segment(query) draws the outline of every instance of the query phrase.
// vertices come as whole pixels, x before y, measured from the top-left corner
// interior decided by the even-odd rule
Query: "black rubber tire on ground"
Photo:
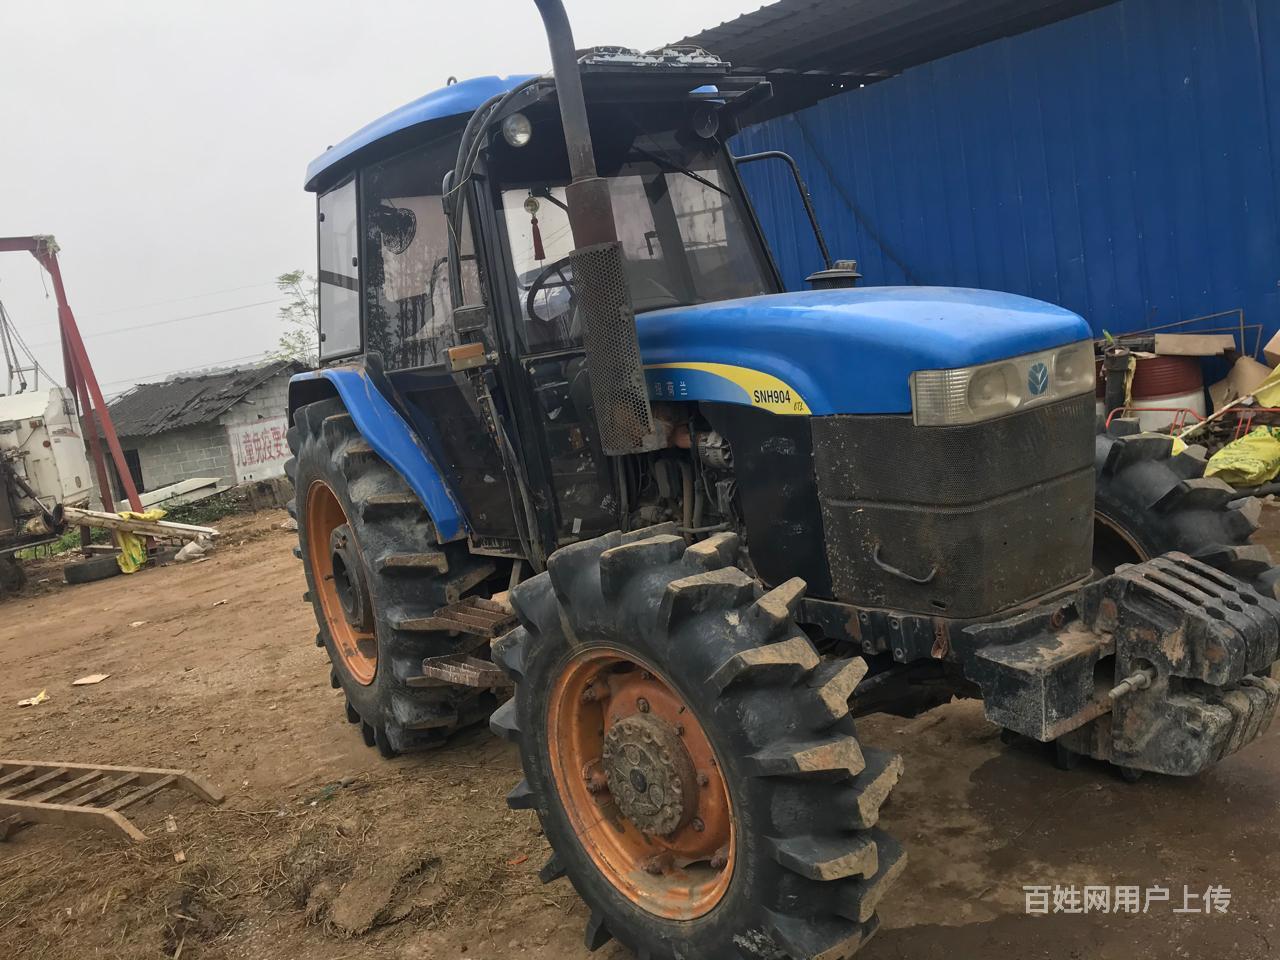
[[[0,598],[8,597],[19,593],[25,585],[27,581],[25,569],[22,564],[12,552],[0,556]]]
[[[1096,437],[1095,568],[1107,574],[1119,563],[1140,561],[1171,551],[1180,551],[1240,578],[1268,596],[1279,597],[1280,575],[1265,547],[1248,542],[1259,524],[1262,507],[1257,498],[1243,497],[1223,480],[1205,477],[1206,453],[1203,447],[1192,446],[1173,456],[1170,437],[1142,433],[1135,419],[1116,419]]]
[[[122,574],[115,554],[108,554],[68,563],[63,568],[63,577],[65,582],[69,584],[81,584],[104,580]]]
[[[769,592],[736,566],[737,536],[723,533],[688,548],[668,524],[623,535],[616,533],[562,548],[550,557],[549,570],[516,587],[512,598],[521,625],[495,644],[494,657],[516,683],[516,695],[490,719],[494,731],[518,743],[525,777],[507,799],[513,809],[535,809],[554,854],[542,874],[544,882],[566,874],[590,909],[586,946],[594,950],[614,936],[643,960],[844,957],[856,951],[877,928],[876,905],[906,864],[902,847],[876,825],[880,806],[901,773],[901,759],[892,752],[860,748],[847,699],[866,669],[861,660],[822,660],[791,617],[804,585],[798,579]],[[696,920],[670,920],[642,908],[612,885],[579,840],[557,789],[548,748],[548,701],[557,676],[592,647],[624,651],[660,671],[708,734],[729,791],[736,826],[733,871],[718,905]]]
[[[466,636],[417,628],[414,623],[483,586],[498,571],[494,562],[471,554],[465,542],[438,543],[428,514],[399,474],[368,447],[339,398],[307,404],[297,410],[287,438],[294,455],[284,467],[296,493],[287,510],[298,522],[301,555],[309,588],[304,598],[312,603],[319,629],[315,642],[326,649],[331,662],[331,684],[345,693],[347,720],[360,726],[366,743],[387,756],[436,744],[458,727],[484,720],[498,702],[491,692],[456,686],[410,687],[405,681],[421,675],[423,658],[455,654],[470,646]],[[370,684],[360,683],[348,669],[327,626],[308,555],[308,533],[305,518],[306,494],[318,480],[327,485],[339,499],[356,542],[370,596],[377,647],[376,670]]]

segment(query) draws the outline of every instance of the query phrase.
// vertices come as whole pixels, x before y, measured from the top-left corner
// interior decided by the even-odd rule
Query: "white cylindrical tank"
[[[56,388],[0,397],[0,454],[16,475],[24,478],[47,509],[57,505],[87,507],[94,495],[94,486],[79,421],[71,393],[63,388]],[[16,503],[17,513],[22,517],[39,514],[39,508],[23,495]]]

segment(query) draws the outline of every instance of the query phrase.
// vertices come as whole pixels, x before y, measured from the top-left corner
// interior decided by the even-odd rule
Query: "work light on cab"
[[[506,117],[502,124],[503,136],[507,143],[514,147],[522,147],[528,144],[532,135],[532,126],[528,118],[523,113],[516,113]]]

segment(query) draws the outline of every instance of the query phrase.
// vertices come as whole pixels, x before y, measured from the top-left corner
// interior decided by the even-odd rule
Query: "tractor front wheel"
[[[1098,574],[1109,574],[1120,564],[1141,562],[1171,551],[1182,551],[1247,583],[1268,596],[1280,599],[1280,569],[1274,566],[1267,548],[1249,541],[1258,528],[1263,505],[1257,498],[1242,495],[1221,479],[1204,477],[1207,464],[1205,448],[1192,446],[1174,455],[1171,437],[1142,433],[1136,419],[1117,419],[1097,435],[1095,453],[1096,487],[1094,568]]]
[[[876,905],[906,863],[901,846],[876,826],[880,808],[902,769],[897,754],[860,747],[847,701],[867,669],[862,660],[822,660],[791,617],[805,585],[796,579],[769,592],[736,565],[738,539],[722,533],[687,548],[670,524],[624,535],[617,533],[565,547],[551,556],[547,571],[516,587],[512,599],[521,625],[495,644],[494,657],[516,683],[516,694],[490,721],[495,731],[518,743],[526,779],[508,797],[512,808],[536,810],[553,852],[542,879],[567,875],[590,909],[586,945],[593,950],[614,937],[644,959],[678,958],[845,957],[856,951],[877,928]]]

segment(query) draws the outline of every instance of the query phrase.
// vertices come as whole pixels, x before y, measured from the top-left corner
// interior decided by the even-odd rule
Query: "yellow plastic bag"
[[[1253,486],[1271,481],[1280,473],[1280,428],[1262,426],[1222,448],[1209,459],[1205,473],[1205,477],[1216,477],[1236,486]]]
[[[130,531],[114,531],[114,538],[119,550],[117,561],[122,573],[129,574],[135,572],[146,564],[146,556],[145,536]],[[160,508],[153,508],[143,512],[123,511],[117,515],[125,519],[152,521],[162,520],[167,512]]]
[[[1253,395],[1260,407],[1273,407],[1280,406],[1280,368],[1272,372],[1260,386],[1256,388]]]

